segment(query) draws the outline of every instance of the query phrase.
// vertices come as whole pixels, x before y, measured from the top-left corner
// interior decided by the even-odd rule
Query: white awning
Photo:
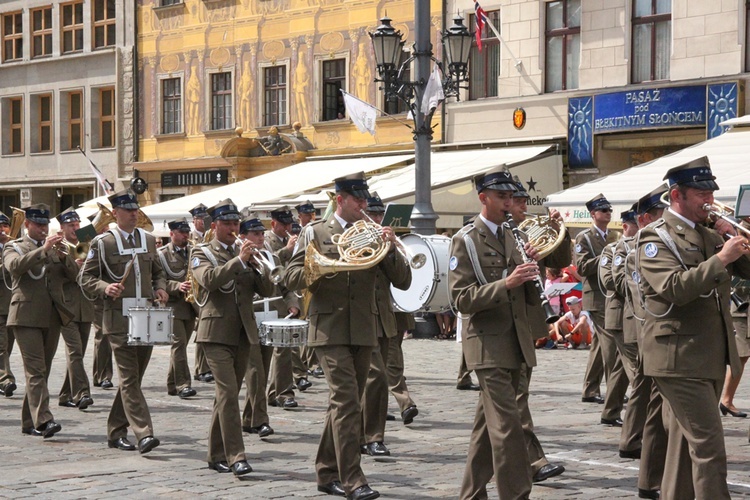
[[[735,127],[722,135],[638,166],[549,195],[546,206],[560,210],[566,224],[573,226],[585,226],[591,223],[590,215],[585,207],[585,203],[601,192],[613,206],[614,214],[613,221],[619,217],[619,213],[628,209],[637,200],[664,182],[663,177],[670,168],[704,156],[708,156],[714,174],[721,189],[715,193],[715,198],[721,202],[733,206],[738,192],[739,185],[750,182],[748,163],[750,156],[750,127]]]

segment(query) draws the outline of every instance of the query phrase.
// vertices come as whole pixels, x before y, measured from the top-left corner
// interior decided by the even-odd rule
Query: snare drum
[[[128,345],[142,345],[146,346],[159,345],[171,345],[173,342],[173,308],[132,307],[128,309],[129,326],[128,333]]]
[[[297,319],[278,319],[276,320],[268,320],[262,322],[259,330],[261,344],[276,347],[297,347],[304,346],[307,341],[309,321]]]
[[[449,309],[450,305],[448,282],[448,269],[450,238],[439,235],[426,236],[411,233],[405,235],[400,238],[402,242],[410,251],[413,255],[424,254],[426,258],[425,264],[420,268],[416,269],[412,268],[412,279],[410,287],[406,290],[401,290],[391,285],[391,295],[395,310],[410,313],[420,311],[440,311]]]

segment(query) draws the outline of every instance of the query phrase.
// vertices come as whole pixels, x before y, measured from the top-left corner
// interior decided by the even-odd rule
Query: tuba
[[[536,249],[540,256],[540,259],[545,257],[552,253],[564,240],[566,233],[566,228],[562,221],[554,221],[548,216],[539,216],[526,213],[526,219],[518,225],[518,229],[525,233],[530,244]]]
[[[12,240],[18,239],[21,233],[21,229],[25,220],[25,211],[22,209],[14,207],[10,207],[12,210],[12,214],[10,227],[8,237]]]
[[[315,246],[314,242],[310,242],[307,246],[304,267],[304,275],[308,287],[314,283],[324,275],[337,273],[368,269],[378,264],[390,251],[391,243],[382,239],[382,227],[376,224],[362,220],[358,220],[342,234],[335,234],[331,239],[338,249],[341,260],[334,260],[321,255]]]

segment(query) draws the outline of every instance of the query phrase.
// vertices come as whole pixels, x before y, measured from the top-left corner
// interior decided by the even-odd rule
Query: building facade
[[[483,51],[474,46],[470,66],[471,81],[463,102],[446,105],[445,142],[473,141],[519,143],[555,143],[566,153],[566,179],[571,186],[648,161],[723,133],[720,121],[743,114],[749,101],[745,91],[750,65],[749,37],[750,3],[746,0],[704,1],[700,0],[484,0],[480,3],[504,40],[500,42],[487,30],[483,31]],[[474,9],[465,2],[448,0],[447,9],[461,12],[468,24],[474,26]]]
[[[412,133],[401,122],[387,117],[378,118],[375,136],[360,133],[347,117],[341,89],[409,123],[403,103],[385,101],[375,81],[376,71],[372,45],[368,34],[385,14],[394,19],[394,26],[405,34],[407,48],[413,41],[414,2],[400,0],[138,0],[139,100],[141,104],[138,173],[148,182],[151,198],[154,203],[198,192],[215,185],[234,182],[293,164],[314,156],[413,149]],[[441,1],[431,0],[432,37],[435,53],[440,57]],[[435,140],[441,138],[439,125]]]
[[[0,3],[0,34],[2,38],[2,53],[0,63],[0,169],[0,208],[8,214],[11,206],[21,207],[40,202],[50,204],[53,214],[103,193],[88,161],[79,151],[79,146],[118,189],[130,181],[135,150],[134,52],[135,42],[134,3],[112,0],[13,0]]]

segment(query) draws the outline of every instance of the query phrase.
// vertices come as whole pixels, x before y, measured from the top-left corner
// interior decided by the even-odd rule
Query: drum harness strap
[[[611,298],[614,294],[614,292],[607,293],[606,288],[603,287],[601,281],[599,274],[597,269],[597,285],[599,289],[600,293],[601,293],[607,298]],[[589,233],[590,235],[590,229],[582,233],[587,242],[587,243],[592,255],[596,256],[597,255],[593,248],[593,246],[590,240]]]
[[[31,270],[27,271],[27,275],[34,280],[39,280],[45,276],[46,272],[46,265],[43,265],[41,272],[37,275],[31,272]],[[18,254],[22,256],[26,254],[26,253],[14,240],[11,244],[14,249]]]
[[[5,245],[0,245],[0,273],[2,273],[3,282],[4,286],[10,291],[12,291],[16,288],[12,286],[8,286],[6,274],[7,274],[3,264],[2,261],[2,256],[5,249]]]
[[[469,234],[475,227],[472,223],[469,227],[468,225],[462,236],[465,243],[471,264],[477,279],[480,285],[486,285],[488,282],[481,268],[475,243]]]

